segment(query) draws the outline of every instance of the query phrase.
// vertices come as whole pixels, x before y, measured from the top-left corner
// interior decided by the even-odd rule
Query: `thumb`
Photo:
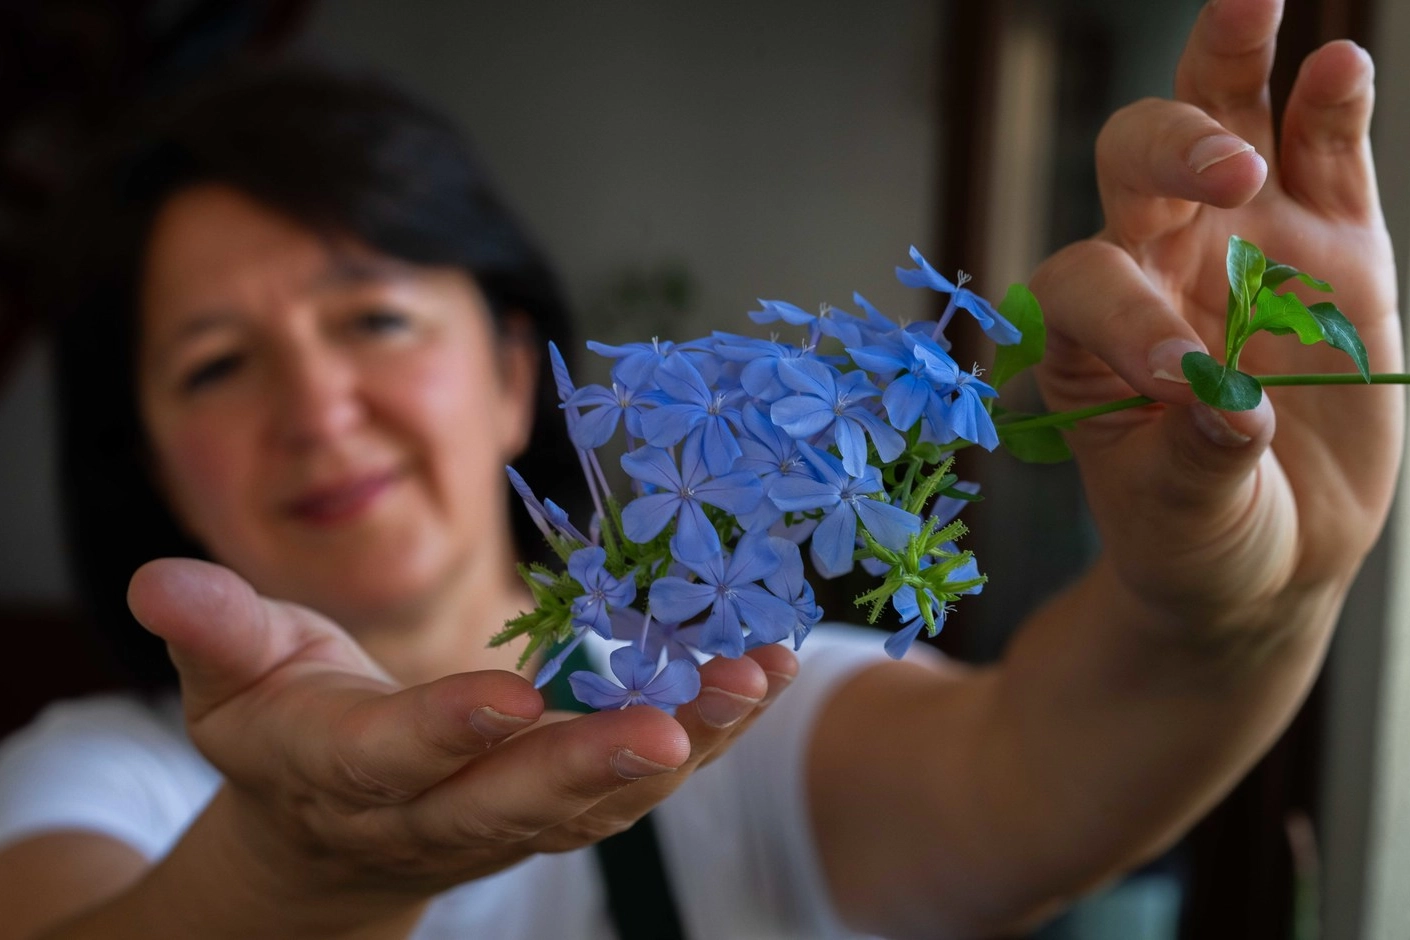
[[[381,672],[334,624],[306,609],[262,599],[249,583],[228,569],[208,562],[176,558],[155,560],[144,565],[131,578],[127,598],[132,614],[145,628],[165,640],[180,676],[189,717],[195,720],[250,686],[283,663],[321,645],[334,654],[318,659],[349,662],[358,672]]]

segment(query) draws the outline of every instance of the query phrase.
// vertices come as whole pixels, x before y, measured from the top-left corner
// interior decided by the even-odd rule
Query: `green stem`
[[[1002,432],[1021,431],[1050,426],[1063,426],[1096,416],[1151,404],[1154,400],[1146,396],[1135,396],[1128,398],[1079,409],[1047,414],[999,425]],[[1376,373],[1365,379],[1358,373],[1324,373],[1254,376],[1264,387],[1291,386],[1389,384],[1410,384],[1410,373]]]

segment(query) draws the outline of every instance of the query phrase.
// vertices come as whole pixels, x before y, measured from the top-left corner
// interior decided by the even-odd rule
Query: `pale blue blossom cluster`
[[[897,268],[901,283],[942,292],[950,299],[939,321],[898,325],[856,294],[857,314],[825,304],[817,315],[780,301],[763,301],[750,318],[781,330],[770,340],[725,333],[683,343],[587,344],[613,361],[610,385],[575,387],[556,349],[549,350],[571,438],[578,450],[596,510],[586,535],[551,500],[539,500],[511,469],[511,481],[567,570],[527,567],[522,571],[539,607],[509,624],[497,643],[528,634],[530,651],[555,649],[538,673],[537,684],[546,684],[589,632],[627,643],[610,658],[615,682],[588,672],[570,678],[578,699],[597,709],[645,703],[671,710],[699,693],[697,665],[712,656],[738,657],[754,646],[790,640],[797,649],[821,616],[799,547],[805,544],[815,572],[826,579],[847,574],[859,560],[883,585],[857,601],[870,604],[873,622],[889,603],[903,625],[885,644],[899,658],[924,628],[932,635],[944,621],[948,601],[980,590],[983,581],[972,556],[954,545],[964,528],[953,518],[975,491],[950,474],[949,452],[961,446],[995,447],[999,440],[991,413],[995,390],[951,357],[944,330],[958,309],[972,315],[986,335],[1001,346],[1019,342],[1020,332],[983,298],[942,276],[913,248],[914,268]],[[608,446],[621,448],[620,464],[631,482],[630,499],[620,501],[609,491],[600,456]]]

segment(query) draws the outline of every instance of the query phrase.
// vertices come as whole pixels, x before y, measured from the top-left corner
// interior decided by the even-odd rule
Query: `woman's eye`
[[[375,309],[361,312],[355,320],[356,328],[364,332],[377,335],[394,333],[403,331],[411,327],[411,321],[408,316],[393,310],[383,309]]]
[[[197,367],[186,376],[182,383],[183,390],[193,392],[217,383],[237,370],[244,359],[240,354],[228,354],[210,360]]]

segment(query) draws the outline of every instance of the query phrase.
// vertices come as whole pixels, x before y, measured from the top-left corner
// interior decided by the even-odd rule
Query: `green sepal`
[[[1308,308],[1309,313],[1317,320],[1327,343],[1334,348],[1346,353],[1353,359],[1359,372],[1366,381],[1370,381],[1369,363],[1366,350],[1355,327],[1332,302],[1320,302]]]
[[[1325,281],[1316,278],[1289,265],[1269,261],[1262,277],[1262,287],[1274,290],[1290,279],[1295,279],[1315,290],[1323,292],[1332,292],[1333,288]]]
[[[1072,453],[1058,428],[1052,425],[1006,431],[1001,424],[997,428],[1001,445],[1014,457],[1026,463],[1043,464],[1059,463],[1071,459]]]
[[[1257,296],[1255,314],[1249,325],[1247,334],[1251,335],[1261,330],[1277,335],[1295,333],[1303,344],[1309,345],[1321,342],[1326,338],[1321,323],[1309,310],[1298,297],[1292,294],[1275,294],[1269,287],[1262,287]]]
[[[997,347],[988,384],[997,389],[1015,375],[1042,360],[1045,348],[1046,330],[1041,309],[1036,298],[1024,284],[1015,283],[1010,286],[1006,295],[997,308],[999,313],[1021,332],[1019,343]]]
[[[1262,386],[1255,377],[1223,365],[1205,353],[1188,352],[1181,359],[1182,371],[1199,399],[1210,406],[1226,411],[1247,411],[1257,407],[1262,397]]]

